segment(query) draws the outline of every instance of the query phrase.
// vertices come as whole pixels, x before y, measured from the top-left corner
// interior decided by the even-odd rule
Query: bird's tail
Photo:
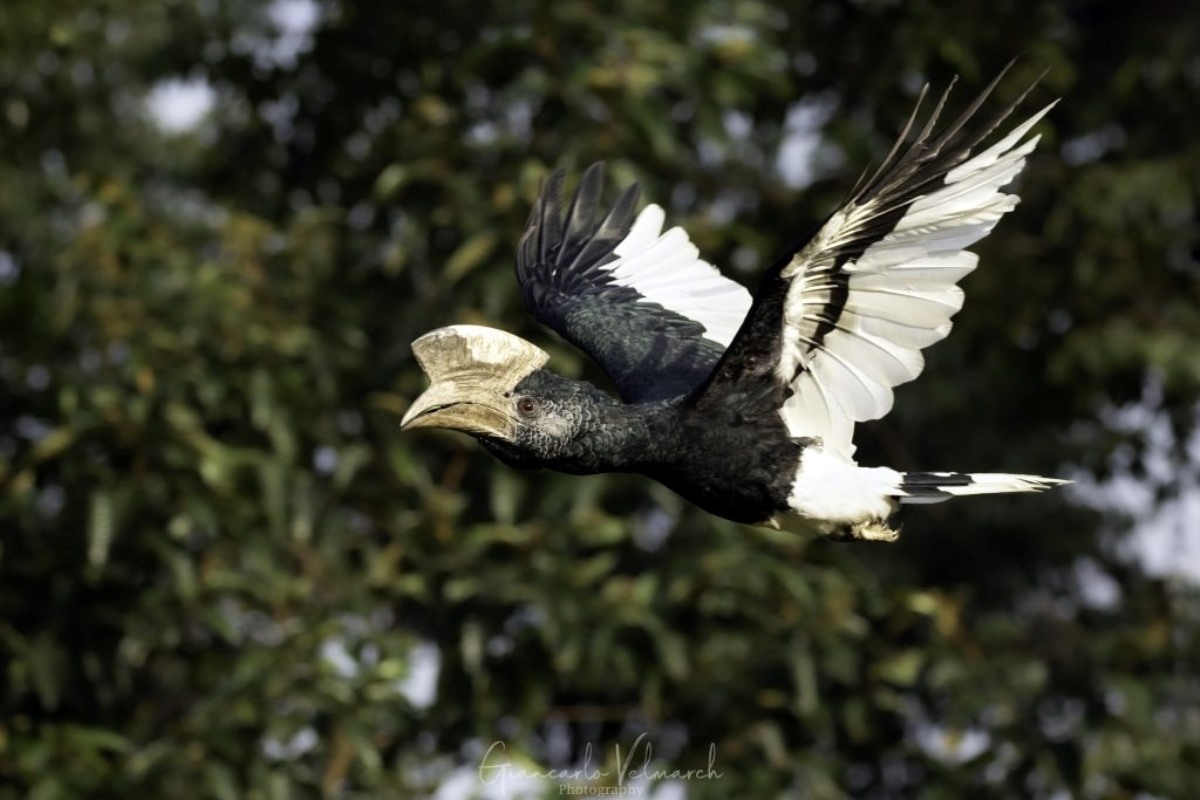
[[[997,473],[920,472],[903,473],[896,499],[902,504],[938,503],[957,496],[983,494],[1025,492],[1038,492],[1072,482],[1067,480],[1029,475]]]

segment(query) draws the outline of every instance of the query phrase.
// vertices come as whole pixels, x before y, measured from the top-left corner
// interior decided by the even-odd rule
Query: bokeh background
[[[662,798],[1186,798],[1200,795],[1199,489],[1200,305],[1200,11],[1185,1],[792,2],[356,0],[6,0],[0,8],[0,798],[315,798],[556,796],[568,781],[515,774],[590,765],[618,784],[618,757],[677,771],[713,766],[721,778],[624,781]],[[1061,96],[1019,186],[1023,202],[985,243],[953,336],[931,350],[922,380],[899,390],[895,412],[858,432],[860,459],[902,468],[1023,471],[1077,478],[1077,487],[1041,496],[986,498],[906,511],[897,546],[844,545],[738,526],[702,514],[644,479],[610,476],[580,478],[503,469],[465,436],[398,433],[399,417],[424,384],[407,344],[425,330],[454,322],[502,326],[548,348],[554,370],[604,383],[595,366],[522,313],[511,256],[542,178],[605,158],[613,186],[636,180],[727,274],[752,287],[768,264],[833,208],[899,130],[921,85],[961,75],[956,111],[1012,57],[1024,53],[996,99],[1009,100],[1045,69],[1028,110]],[[477,771],[493,742],[492,765],[511,765],[505,786]]]

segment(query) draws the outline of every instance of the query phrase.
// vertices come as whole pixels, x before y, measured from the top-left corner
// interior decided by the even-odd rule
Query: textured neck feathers
[[[575,456],[589,466],[588,472],[613,471],[643,471],[647,466],[659,463],[669,458],[678,428],[678,414],[672,403],[659,402],[631,405],[614,402],[609,405],[595,407],[596,421],[588,433],[577,439]]]

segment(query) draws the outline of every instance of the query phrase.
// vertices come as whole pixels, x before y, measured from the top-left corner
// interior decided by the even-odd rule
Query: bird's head
[[[411,343],[414,355],[431,382],[429,388],[414,401],[402,419],[401,430],[428,427],[449,429],[508,442],[514,441],[521,417],[522,401],[515,393],[516,386],[547,362],[548,356],[544,351],[521,338],[503,331],[475,325],[455,325],[433,330]]]
[[[508,461],[520,462],[529,459],[550,459],[570,456],[572,445],[587,419],[584,408],[586,402],[613,401],[590,384],[569,380],[542,370],[549,354],[529,342],[503,331],[474,325],[455,325],[431,331],[413,342],[412,347],[418,363],[430,379],[430,387],[414,401],[402,419],[401,430],[429,427],[455,430],[475,436]]]

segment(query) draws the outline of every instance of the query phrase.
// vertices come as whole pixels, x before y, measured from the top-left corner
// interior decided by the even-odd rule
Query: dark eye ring
[[[518,399],[517,404],[518,411],[523,415],[531,415],[537,411],[538,407],[537,401],[533,397],[525,396]]]

